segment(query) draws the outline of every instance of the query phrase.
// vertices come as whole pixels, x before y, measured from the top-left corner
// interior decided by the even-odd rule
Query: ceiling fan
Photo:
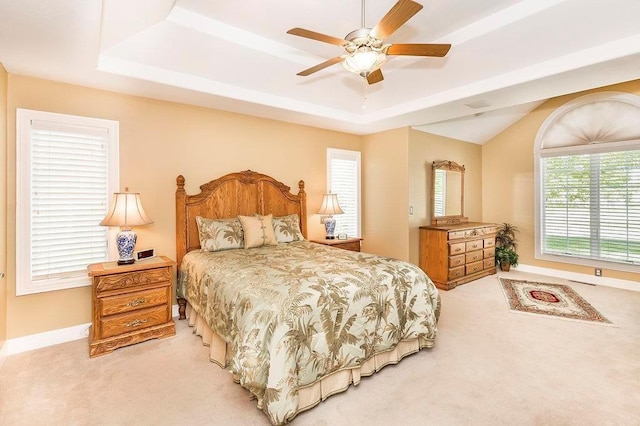
[[[362,0],[362,28],[352,31],[343,39],[330,36],[301,28],[293,28],[286,33],[343,47],[347,53],[328,60],[315,66],[298,73],[299,76],[307,76],[335,64],[342,62],[346,69],[359,75],[366,79],[369,84],[374,84],[384,80],[380,67],[385,62],[388,55],[443,57],[447,54],[451,46],[450,44],[385,44],[384,40],[392,34],[418,12],[422,9],[422,5],[411,0],[399,0],[376,25],[373,29],[365,27],[365,0]]]

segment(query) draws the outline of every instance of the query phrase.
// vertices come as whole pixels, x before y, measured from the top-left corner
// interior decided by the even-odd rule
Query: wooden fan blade
[[[343,56],[339,56],[328,60],[322,63],[298,73],[296,74],[299,76],[307,76],[330,66],[340,62],[343,61],[344,57]]]
[[[343,46],[349,43],[345,40],[308,30],[301,28],[294,28],[286,32],[289,34],[307,38],[339,46]]]
[[[370,32],[371,36],[378,39],[385,39],[388,37],[424,7],[420,4],[410,0],[399,0],[387,13]]]
[[[379,82],[383,80],[384,78],[382,73],[380,69],[377,69],[369,74],[366,79],[367,79],[368,84],[371,85]]]
[[[451,44],[393,44],[388,48],[387,53],[389,55],[399,55],[422,56],[443,57],[447,54],[451,47]]]

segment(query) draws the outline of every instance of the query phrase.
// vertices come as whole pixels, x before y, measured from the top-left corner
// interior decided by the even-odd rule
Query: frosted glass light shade
[[[386,55],[381,52],[375,51],[368,47],[363,46],[357,49],[346,57],[343,62],[343,66],[348,70],[366,78],[371,72],[379,68],[386,60]]]

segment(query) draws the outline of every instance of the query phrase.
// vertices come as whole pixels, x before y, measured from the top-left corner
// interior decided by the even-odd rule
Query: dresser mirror
[[[432,167],[432,190],[431,195],[432,217],[432,225],[447,225],[461,223],[466,223],[468,219],[464,215],[464,179],[465,167],[451,161],[434,161]]]

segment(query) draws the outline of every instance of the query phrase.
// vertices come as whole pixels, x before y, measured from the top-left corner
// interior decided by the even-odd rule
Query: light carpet
[[[589,303],[568,285],[539,282],[502,277],[498,279],[501,283],[508,303],[511,310],[522,313],[541,315],[569,320],[606,324],[611,325],[610,321],[601,314]]]
[[[296,417],[293,426],[356,425],[638,425],[640,413],[640,292],[568,283],[619,327],[591,327],[571,321],[543,321],[531,315],[514,315],[506,308],[501,286],[493,275],[441,293],[443,305],[435,347],[409,356],[397,365],[385,367],[382,371]],[[269,425],[266,417],[249,398],[247,391],[234,383],[230,374],[207,360],[208,349],[183,321],[177,321],[177,336],[150,341],[117,350],[110,355],[89,359],[86,339],[8,357],[0,372],[0,425],[23,425]],[[546,277],[524,274],[513,270],[502,276],[535,281],[551,281]]]

